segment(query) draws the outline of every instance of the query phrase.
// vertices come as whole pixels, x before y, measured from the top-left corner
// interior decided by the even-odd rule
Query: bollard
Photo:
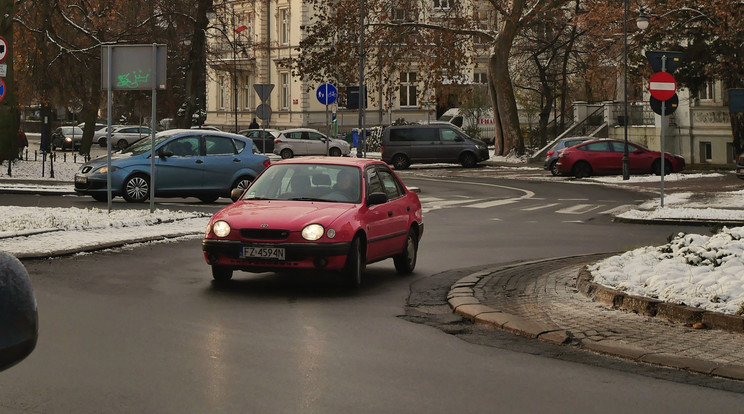
[[[36,301],[27,271],[21,262],[15,257],[5,252],[0,252],[0,371],[7,369],[21,361],[33,351],[38,339],[38,314]]]
[[[63,153],[63,162],[67,162],[66,159],[66,153]]]
[[[73,153],[73,163],[76,163],[76,157],[77,153]]]

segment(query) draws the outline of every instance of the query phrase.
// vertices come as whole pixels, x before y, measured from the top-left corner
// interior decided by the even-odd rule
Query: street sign
[[[270,119],[272,110],[268,104],[264,104],[262,103],[257,107],[255,112],[257,117],[262,120],[266,120]]]
[[[8,54],[8,50],[9,48],[7,40],[4,37],[0,36],[0,64],[4,61]]]
[[[6,77],[7,75],[7,64],[0,64],[0,77]]]
[[[649,80],[649,90],[652,96],[660,101],[666,101],[676,94],[676,82],[674,78],[670,73],[664,72],[656,72]]]
[[[682,52],[662,51],[647,51],[645,54],[651,65],[654,72],[666,72],[673,74],[676,69],[683,54]],[[663,65],[664,70],[661,69]]]
[[[274,87],[274,84],[253,84],[254,89],[258,95],[262,102],[264,102],[269,99],[271,93]]]
[[[125,45],[101,46],[101,84],[102,90],[109,90],[109,75],[111,76],[112,90],[139,90],[166,89],[167,71],[167,49],[166,45],[139,44]],[[109,69],[109,59],[111,59],[111,74],[108,73]]]
[[[676,92],[672,97],[664,101],[661,101],[653,97],[650,98],[650,105],[653,111],[658,115],[662,115],[661,109],[664,104],[664,115],[670,115],[675,112],[678,106],[679,99]]]
[[[5,96],[7,88],[6,87],[4,82],[2,78],[0,78],[0,102],[2,102]]]
[[[335,86],[328,83],[324,83],[319,86],[316,91],[316,96],[318,100],[321,104],[328,105],[332,104],[336,101],[338,96],[338,92]]]

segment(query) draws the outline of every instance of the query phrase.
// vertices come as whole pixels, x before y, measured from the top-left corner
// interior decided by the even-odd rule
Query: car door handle
[[[234,157],[233,162],[238,163],[242,162],[241,161],[240,159],[235,158]]]
[[[407,206],[406,209],[409,213],[411,208],[410,206]]]
[[[199,159],[195,161],[197,165],[198,164],[202,164],[204,162],[200,159]]]
[[[392,211],[388,211],[388,216],[391,217],[393,216],[393,212]]]

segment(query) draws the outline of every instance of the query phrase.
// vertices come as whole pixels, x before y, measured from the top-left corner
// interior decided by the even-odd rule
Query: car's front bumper
[[[203,239],[202,246],[205,260],[210,265],[226,266],[234,269],[254,272],[261,271],[276,271],[292,269],[325,269],[338,270],[344,267],[351,244],[350,242],[316,243],[282,243],[260,242],[246,242],[230,240],[210,239]],[[242,247],[262,247],[281,248],[285,249],[286,255],[285,260],[257,258],[241,258]]]

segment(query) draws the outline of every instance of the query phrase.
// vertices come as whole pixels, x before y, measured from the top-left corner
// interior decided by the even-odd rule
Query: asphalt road
[[[237,273],[228,286],[214,286],[201,254],[200,239],[130,247],[95,254],[26,262],[38,298],[41,334],[36,351],[21,364],[0,374],[0,413],[81,413],[134,412],[183,413],[223,412],[422,413],[465,412],[737,412],[744,404],[744,395],[733,392],[737,384],[669,370],[654,369],[470,326],[442,310],[441,295],[465,268],[577,254],[619,251],[647,244],[662,244],[672,232],[704,229],[612,223],[609,211],[636,203],[647,196],[616,189],[491,178],[437,178],[438,171],[423,178],[420,171],[402,173],[405,183],[422,188],[426,227],[415,274],[407,277],[396,276],[391,260],[369,266],[364,286],[358,293],[345,290],[335,275],[322,276]],[[89,198],[32,196],[20,202],[60,204],[88,203]],[[427,295],[420,312],[430,306],[436,321],[410,314],[410,301]],[[0,203],[8,200],[19,195],[0,195]],[[197,207],[216,210],[220,204]]]

